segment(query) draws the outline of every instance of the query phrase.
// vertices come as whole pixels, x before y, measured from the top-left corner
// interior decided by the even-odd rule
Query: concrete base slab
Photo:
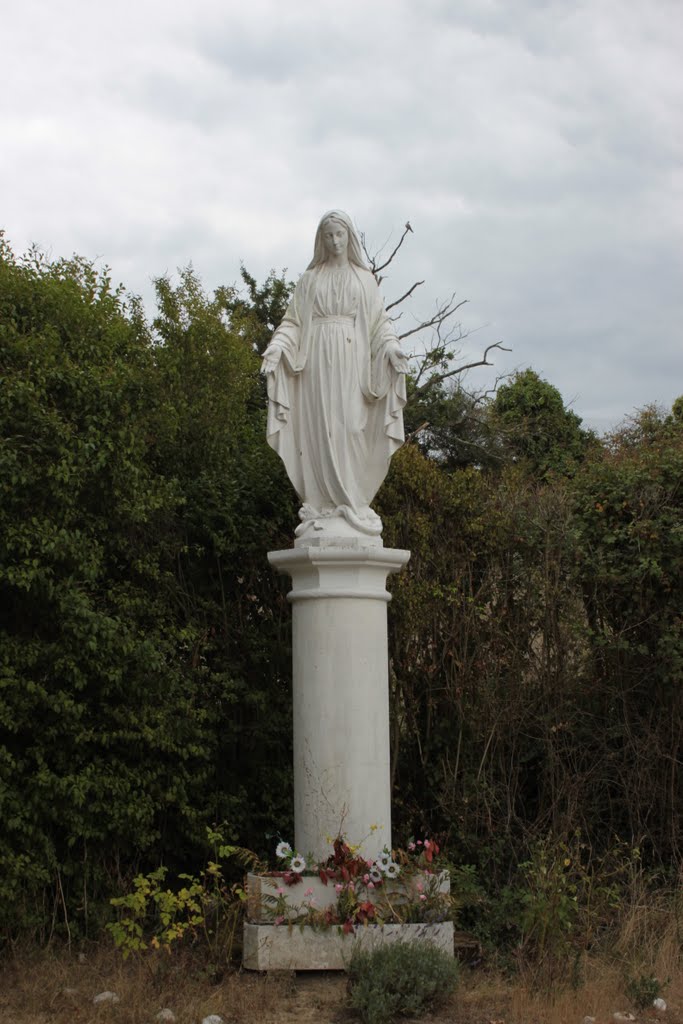
[[[454,954],[454,922],[431,924],[398,924],[357,926],[354,933],[345,934],[336,928],[321,930],[308,926],[266,925],[246,922],[244,926],[243,965],[246,969],[259,971],[278,970],[345,970],[354,950],[360,948],[367,950],[393,943],[419,941],[429,942],[450,955]]]

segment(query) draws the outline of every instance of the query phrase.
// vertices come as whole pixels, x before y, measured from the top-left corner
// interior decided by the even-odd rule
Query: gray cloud
[[[322,211],[336,204],[349,210],[375,246],[410,219],[416,233],[384,287],[392,295],[419,277],[428,279],[415,308],[427,312],[436,296],[469,297],[465,325],[483,327],[471,344],[502,338],[515,352],[499,358],[498,369],[531,364],[557,385],[579,413],[601,429],[650,400],[668,403],[683,390],[680,349],[683,200],[682,74],[683,10],[676,0],[584,1],[422,0],[314,2],[196,0],[194,5],[122,0],[116,11],[80,0],[66,0],[58,6],[27,0],[5,15],[4,87],[0,91],[2,221],[18,248],[35,239],[58,254],[101,255],[132,290],[150,296],[150,277],[192,260],[208,287],[237,279],[241,258],[256,275],[287,266],[294,277],[309,259],[314,228]]]

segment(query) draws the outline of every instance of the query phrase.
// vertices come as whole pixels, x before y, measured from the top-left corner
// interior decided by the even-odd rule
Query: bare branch
[[[501,382],[509,379],[511,375],[508,373],[502,373],[497,375],[492,385],[482,391],[470,395],[474,407],[485,401],[492,395],[496,395]],[[505,351],[510,351],[509,349],[505,349]]]
[[[405,436],[406,443],[408,443],[421,432],[430,427],[429,421],[424,421],[421,425]]]
[[[375,277],[378,284],[381,284],[382,278],[379,273],[390,264],[400,249],[408,233],[413,233],[413,230],[408,220],[405,225],[404,230],[398,242],[387,259],[382,263],[378,265],[377,261],[377,257],[370,254],[367,248],[365,235],[361,233],[361,244],[365,255],[370,265],[371,271]],[[387,243],[384,244],[379,251],[381,254]]]
[[[469,300],[465,299],[454,305],[455,292],[449,300],[438,307],[436,312],[432,318],[419,324],[419,325],[412,329],[399,335],[400,340],[415,334],[422,330],[430,327],[439,326],[443,324],[445,320],[449,318]]]
[[[387,312],[391,309],[397,306],[410,297],[416,288],[424,284],[424,281],[416,281],[409,290],[396,300],[388,304],[385,308]]]
[[[496,349],[500,351],[504,351],[508,352],[512,350],[507,348],[500,342],[489,344],[485,349],[483,355],[480,359],[457,367],[440,374],[430,377],[426,383],[416,388],[416,393],[420,393],[429,387],[432,387],[447,379],[473,368],[481,366],[489,366],[493,364],[488,361],[487,357],[490,351]]]
[[[391,253],[384,263],[374,267],[374,273],[378,273],[387,267],[392,261],[400,249],[408,233],[413,233],[413,230],[409,222],[407,221],[400,239]]]
[[[436,303],[436,309],[431,317],[421,322],[413,315],[414,326],[397,335],[399,342],[431,330],[433,334],[420,340],[415,346],[417,350],[407,355],[413,367],[413,394],[419,395],[449,379],[454,378],[476,367],[494,365],[487,359],[492,350],[511,351],[500,342],[493,343],[487,346],[479,359],[453,367],[455,360],[462,355],[458,344],[473,333],[472,329],[464,330],[461,324],[452,318],[469,300],[456,301],[455,291],[448,300]],[[383,259],[382,254],[390,245],[391,235],[374,255],[369,252],[365,235],[361,234],[362,249],[370,269],[379,285],[382,281],[381,271],[387,268],[394,260],[409,234],[414,231],[408,220],[398,240],[387,257]],[[386,306],[387,311],[398,310],[390,319],[396,324],[405,311],[396,309],[407,301],[425,281],[417,281],[398,298]],[[424,423],[413,434],[419,433],[429,428],[429,423]],[[491,391],[496,391],[500,377]]]

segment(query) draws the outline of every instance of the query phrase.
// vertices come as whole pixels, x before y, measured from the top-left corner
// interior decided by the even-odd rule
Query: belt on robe
[[[312,319],[315,324],[328,324],[355,325],[355,315],[332,315],[322,316],[314,315]]]

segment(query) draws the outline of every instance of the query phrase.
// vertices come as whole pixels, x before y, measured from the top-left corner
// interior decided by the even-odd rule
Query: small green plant
[[[230,959],[242,906],[247,896],[241,883],[228,884],[223,873],[223,859],[235,859],[242,867],[257,865],[257,856],[245,849],[227,844],[220,832],[207,828],[207,838],[214,848],[214,860],[209,861],[201,876],[178,874],[179,885],[172,888],[165,885],[167,869],[162,866],[146,875],[138,875],[133,881],[133,890],[110,901],[118,911],[118,919],[107,927],[125,960],[130,954],[141,954],[148,950],[163,950],[167,953],[188,943],[204,947],[211,970]]]
[[[625,985],[625,992],[637,1010],[641,1011],[651,1006],[656,998],[660,997],[667,982],[662,983],[653,973],[646,974],[642,973],[628,978]]]
[[[389,1024],[397,1015],[418,1016],[446,1001],[454,990],[458,980],[458,966],[454,958],[424,940],[385,946],[373,951],[359,951],[353,955],[348,968],[350,1006],[357,1012],[364,1024]]]

